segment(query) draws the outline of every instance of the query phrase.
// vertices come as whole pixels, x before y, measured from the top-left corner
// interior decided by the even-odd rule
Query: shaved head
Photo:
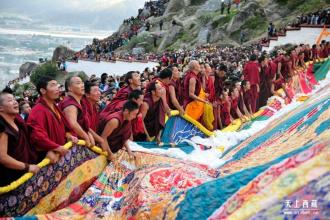
[[[11,93],[5,92],[1,92],[0,95],[0,106],[3,106],[5,99],[8,95],[13,95]]]

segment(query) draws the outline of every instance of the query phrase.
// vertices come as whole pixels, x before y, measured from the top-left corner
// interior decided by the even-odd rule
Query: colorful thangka
[[[62,174],[61,179],[48,195],[32,204],[33,208],[25,211],[25,219],[165,219],[297,219],[327,219],[330,215],[330,189],[330,84],[309,97],[304,103],[236,146],[230,149],[221,156],[225,163],[216,169],[212,169],[204,165],[160,155],[142,152],[135,152],[136,157],[135,161],[130,160],[126,152],[120,151],[116,157],[120,164],[107,164],[101,163],[104,157],[91,154],[88,161],[82,161],[72,169],[80,172],[72,172],[66,176]],[[84,191],[71,189],[65,192],[65,187],[76,177],[71,175],[90,170],[90,162],[101,157],[100,166],[105,168],[93,183],[89,182],[88,189]],[[262,120],[266,117],[271,117],[276,111],[282,107],[279,102],[272,102],[255,120]],[[317,71],[314,75],[317,80],[324,79],[329,68],[330,63],[327,61],[319,66],[308,67],[310,72],[313,68]],[[170,137],[164,137],[171,142],[180,141],[184,136],[177,135],[169,129]],[[15,207],[12,199],[4,203],[9,210],[7,216],[17,216],[11,207]],[[178,123],[181,130],[187,129],[175,118],[167,125]],[[43,189],[43,184],[38,188],[38,176],[33,179],[36,185],[38,192]],[[195,126],[194,134],[200,133],[207,136]],[[88,175],[81,180],[92,179],[94,175]],[[79,148],[73,148],[78,152],[86,151]],[[53,197],[57,204],[51,205]],[[75,195],[69,201],[70,195]],[[4,208],[2,201],[0,208]],[[307,74],[304,79],[309,79]]]

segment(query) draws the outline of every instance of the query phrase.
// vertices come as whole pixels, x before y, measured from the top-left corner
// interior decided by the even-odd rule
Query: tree
[[[36,84],[38,80],[41,76],[50,76],[55,78],[59,72],[58,68],[57,67],[54,63],[48,62],[42,65],[37,67],[31,75],[30,77],[30,81],[34,84],[36,85]]]

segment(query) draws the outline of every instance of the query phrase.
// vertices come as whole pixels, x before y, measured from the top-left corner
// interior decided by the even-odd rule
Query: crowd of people
[[[71,76],[67,78],[64,85],[59,85],[55,79],[47,75],[40,77],[35,85],[39,97],[33,97],[31,91],[24,91],[23,99],[18,102],[8,88],[0,93],[0,166],[2,171],[0,175],[0,186],[7,185],[25,172],[37,173],[40,169],[36,164],[45,157],[49,158],[52,163],[56,162],[69,151],[62,146],[68,141],[77,142],[78,138],[85,140],[88,146],[97,145],[107,152],[109,160],[115,161],[115,154],[121,149],[126,149],[131,158],[135,158],[130,148],[127,140],[142,141],[148,141],[155,140],[159,145],[163,145],[160,138],[161,132],[164,127],[165,115],[170,116],[172,110],[178,110],[181,115],[185,114],[198,121],[210,130],[221,129],[229,125],[235,119],[240,118],[243,122],[249,119],[261,107],[266,105],[268,98],[275,94],[276,90],[281,88],[285,91],[288,102],[300,88],[296,86],[298,69],[306,68],[305,62],[328,57],[330,53],[330,43],[323,41],[320,45],[297,45],[285,51],[281,50],[272,55],[260,51],[256,45],[234,48],[221,48],[210,46],[199,47],[194,50],[182,50],[170,53],[164,53],[160,60],[160,65],[152,69],[147,68],[141,74],[137,71],[131,71],[121,77],[114,77],[104,73],[99,79],[94,75],[85,81],[78,76]],[[214,120],[205,120],[205,114]]]
[[[151,26],[150,22],[147,19],[152,16],[157,17],[162,16],[165,11],[166,7],[165,5],[170,1],[168,0],[158,0],[154,1],[149,1],[145,3],[144,8],[138,10],[138,16],[123,20],[125,21],[122,23],[126,25],[126,29],[122,34],[116,33],[109,37],[102,40],[94,39],[91,45],[87,45],[84,49],[74,55],[74,60],[81,59],[85,59],[99,61],[101,60],[108,61],[119,59],[112,53],[118,48],[122,46],[127,44],[132,37],[137,35],[139,31],[143,28],[147,31],[149,31]],[[140,55],[134,58],[138,60],[142,60],[146,58],[142,55]]]
[[[330,9],[324,9],[313,13],[307,14],[302,14],[302,15],[297,17],[298,23],[300,25],[330,25]]]
[[[276,27],[274,23],[270,22],[268,26],[268,31],[267,29],[268,36],[260,40],[260,44],[263,46],[268,46],[270,42],[270,39],[275,38],[279,36],[285,36],[288,29],[298,29],[302,26],[306,25],[310,26],[329,25],[330,25],[330,9],[324,9],[308,14],[303,14],[299,16],[294,20],[289,23],[278,28]]]

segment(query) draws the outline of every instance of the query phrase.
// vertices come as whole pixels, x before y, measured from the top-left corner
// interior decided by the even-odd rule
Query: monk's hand
[[[68,150],[65,148],[63,147],[65,146],[61,146],[55,149],[53,150],[58,153],[62,156],[64,156],[67,152],[68,154]]]
[[[107,151],[108,153],[107,159],[112,162],[113,162],[114,164],[115,160],[113,153],[109,151]]]
[[[87,134],[84,138],[85,142],[87,147],[90,147],[91,146],[91,142],[88,135]]]
[[[103,150],[103,151],[108,152],[109,152],[110,148],[107,141],[103,141],[99,143],[101,144],[100,145]]]
[[[168,117],[171,117],[171,111],[169,110],[167,110],[166,113]]]
[[[28,172],[30,172],[34,174],[37,174],[35,173],[39,172],[40,168],[39,166],[32,164],[30,164],[29,167]]]
[[[91,144],[91,146],[95,146],[95,140],[91,133],[89,131],[88,134]]]
[[[48,151],[46,155],[46,156],[50,161],[51,164],[55,164],[59,159],[59,155],[56,153],[52,151]]]
[[[72,135],[70,136],[69,136],[68,140],[74,142],[72,143],[77,144],[79,140],[78,138]]]
[[[185,113],[185,112],[183,108],[181,108],[179,109],[179,113],[182,117]]]

